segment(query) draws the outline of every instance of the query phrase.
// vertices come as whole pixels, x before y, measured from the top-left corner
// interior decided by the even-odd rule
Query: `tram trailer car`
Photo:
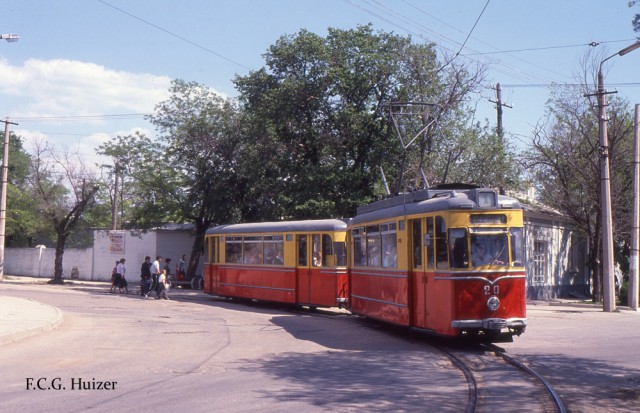
[[[346,222],[338,219],[300,221],[251,223],[216,226],[206,231],[207,257],[204,270],[205,276],[204,289],[206,293],[227,297],[234,297],[288,303],[315,308],[343,306],[348,298],[348,281],[346,247]]]
[[[443,185],[436,188],[407,193],[358,208],[358,214],[348,224],[348,235],[350,258],[350,295],[349,304],[351,312],[390,323],[414,328],[445,336],[467,336],[496,341],[508,341],[525,331],[526,325],[523,211],[517,199],[499,195],[495,190],[465,185]]]

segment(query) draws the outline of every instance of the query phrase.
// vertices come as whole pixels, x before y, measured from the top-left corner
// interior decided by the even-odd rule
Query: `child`
[[[115,292],[116,288],[120,288],[120,278],[118,275],[117,271],[117,267],[119,263],[119,261],[115,261],[116,266],[113,268],[112,273],[111,282],[112,282],[110,290],[111,294]]]
[[[160,274],[158,278],[158,284],[157,295],[156,299],[158,299],[162,298],[166,300],[170,300],[167,293],[168,289],[167,278],[167,274],[166,270],[163,270]]]

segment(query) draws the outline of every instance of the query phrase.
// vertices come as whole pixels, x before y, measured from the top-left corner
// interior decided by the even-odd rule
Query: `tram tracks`
[[[498,411],[510,411],[551,412],[566,413],[566,409],[560,397],[547,380],[534,370],[505,353],[504,349],[492,344],[486,344],[460,349],[431,344],[438,350],[445,354],[458,369],[462,371],[466,378],[469,390],[466,411],[468,413]],[[497,364],[495,360],[503,360]]]

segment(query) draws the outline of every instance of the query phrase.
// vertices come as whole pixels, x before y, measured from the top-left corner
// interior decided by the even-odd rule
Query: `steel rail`
[[[536,378],[545,388],[556,408],[559,413],[566,413],[567,411],[559,395],[548,381],[534,370],[506,354],[504,349],[492,344],[488,345],[482,345],[488,350],[494,353],[504,359],[508,363],[523,371]]]

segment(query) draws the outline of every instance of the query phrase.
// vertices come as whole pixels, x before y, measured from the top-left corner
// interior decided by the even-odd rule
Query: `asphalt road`
[[[330,316],[284,310],[275,306],[255,306],[219,300],[194,291],[173,291],[171,301],[145,300],[136,295],[109,294],[107,285],[74,285],[4,284],[1,292],[6,295],[33,299],[60,308],[65,316],[60,328],[0,348],[0,410],[4,412],[128,412],[223,412],[408,411],[462,411],[466,403],[467,384],[461,372],[451,366],[448,359],[421,341],[356,320],[346,314]]]

